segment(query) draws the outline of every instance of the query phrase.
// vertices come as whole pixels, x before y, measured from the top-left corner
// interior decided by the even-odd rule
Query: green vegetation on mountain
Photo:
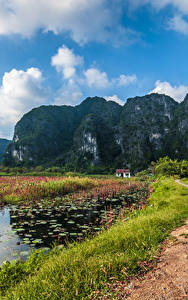
[[[12,142],[10,140],[4,139],[0,139],[0,163],[2,161],[3,155],[5,152],[7,148],[7,146]]]
[[[61,166],[73,171],[92,170],[96,168],[101,170],[128,167],[134,172],[144,169],[153,161],[155,161],[164,156],[168,156],[174,159],[188,159],[188,95],[180,105],[168,96],[156,94],[152,94],[142,97],[129,98],[123,107],[112,101],[106,101],[105,99],[96,97],[92,98],[88,98],[79,105],[74,107],[68,106],[42,106],[31,111],[23,116],[23,118],[16,124],[13,142],[9,145],[8,150],[4,157],[4,165],[9,166],[33,166],[42,165],[46,167],[55,166]]]

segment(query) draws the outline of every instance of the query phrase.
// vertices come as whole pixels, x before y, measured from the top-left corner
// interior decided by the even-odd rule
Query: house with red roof
[[[126,178],[130,178],[131,177],[130,172],[130,170],[128,169],[117,169],[116,172],[116,176],[119,177]]]

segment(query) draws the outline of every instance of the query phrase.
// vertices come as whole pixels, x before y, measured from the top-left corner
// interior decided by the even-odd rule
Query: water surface
[[[51,248],[54,243],[59,244],[65,244],[69,241],[84,239],[88,234],[92,234],[101,230],[101,226],[110,215],[118,215],[119,209],[123,206],[123,201],[119,199],[112,199],[110,200],[90,201],[80,205],[65,204],[58,206],[43,207],[40,203],[35,207],[30,207],[10,205],[0,209],[0,265],[7,260],[11,261],[20,257],[24,261],[33,249],[44,248]]]

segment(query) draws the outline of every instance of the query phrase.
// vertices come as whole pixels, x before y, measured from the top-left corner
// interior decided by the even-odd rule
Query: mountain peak
[[[130,166],[132,170],[139,170],[147,167],[150,162],[155,160],[164,155],[168,155],[174,158],[187,158],[188,151],[185,137],[188,125],[186,113],[183,105],[179,104],[169,96],[154,93],[140,97],[130,98],[123,107],[115,102],[106,100],[100,97],[88,97],[80,104],[74,107],[68,106],[56,106],[40,107],[25,115],[16,125],[13,142],[9,145],[5,157],[5,164],[13,165],[65,165],[69,164],[77,168],[86,168],[92,165],[99,164],[110,167]],[[184,119],[182,123],[182,118],[177,119],[176,117],[179,107],[183,112]],[[187,103],[188,95],[183,102]],[[177,130],[179,130],[175,136],[174,133]]]

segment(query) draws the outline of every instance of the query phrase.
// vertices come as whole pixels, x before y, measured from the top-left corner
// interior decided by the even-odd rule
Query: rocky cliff
[[[60,165],[71,164],[75,165],[77,169],[82,168],[86,168],[90,165],[99,165],[115,167],[129,167],[133,170],[139,170],[146,167],[153,160],[157,160],[160,156],[168,155],[174,158],[188,158],[188,95],[180,105],[168,96],[156,94],[152,94],[142,97],[129,98],[123,107],[112,101],[106,101],[105,99],[96,97],[92,98],[88,98],[79,105],[74,107],[68,106],[42,106],[33,110],[28,113],[16,124],[13,141],[9,146],[4,159],[4,164],[9,165]]]

